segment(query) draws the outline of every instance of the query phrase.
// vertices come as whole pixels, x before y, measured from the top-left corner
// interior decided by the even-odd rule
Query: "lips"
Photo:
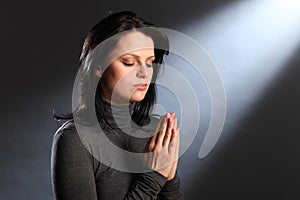
[[[146,90],[148,85],[149,84],[137,84],[133,86],[135,87],[139,90]]]

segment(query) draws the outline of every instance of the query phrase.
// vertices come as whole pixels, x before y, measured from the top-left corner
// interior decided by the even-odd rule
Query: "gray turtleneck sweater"
[[[52,180],[55,199],[60,200],[95,200],[142,199],[146,200],[159,199],[163,200],[168,199],[173,200],[182,199],[182,193],[180,187],[180,181],[177,174],[173,179],[169,181],[163,176],[155,171],[142,172],[138,173],[127,172],[111,167],[110,163],[121,160],[107,156],[105,163],[101,162],[105,156],[101,147],[106,145],[103,141],[97,140],[97,137],[86,137],[87,133],[79,133],[73,119],[62,125],[56,132],[53,138],[51,165]],[[149,128],[139,129],[136,128],[128,117],[128,107],[120,106],[112,106],[108,103],[104,103],[105,115],[108,121],[101,123],[101,130],[112,143],[122,149],[132,152],[143,152],[147,141],[155,127],[157,123],[157,118],[152,118]],[[135,137],[132,133],[141,134],[145,133],[144,138]],[[130,113],[132,110],[132,104],[129,108]],[[130,135],[126,134],[131,130]]]

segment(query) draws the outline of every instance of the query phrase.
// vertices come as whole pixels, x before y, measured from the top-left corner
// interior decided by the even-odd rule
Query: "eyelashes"
[[[123,65],[130,67],[131,66],[133,66],[137,63],[132,62],[134,63],[128,62],[123,62],[122,61]],[[152,67],[152,63],[153,65],[152,61],[151,63],[146,63],[147,68],[148,67]]]

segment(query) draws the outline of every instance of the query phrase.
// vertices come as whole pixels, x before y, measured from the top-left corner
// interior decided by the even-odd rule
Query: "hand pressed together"
[[[153,136],[149,140],[147,145],[145,149],[146,153],[144,159],[146,165],[150,168],[157,171],[164,176],[169,180],[173,179],[176,173],[177,165],[178,161],[179,145],[179,130],[177,127],[177,118],[174,117],[174,113],[168,113],[161,117],[156,128]]]

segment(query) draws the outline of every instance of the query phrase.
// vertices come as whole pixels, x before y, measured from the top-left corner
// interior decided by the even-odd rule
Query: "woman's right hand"
[[[179,147],[179,130],[177,127],[177,120],[174,116],[174,113],[168,113],[161,117],[156,128],[153,136],[149,140],[147,145],[145,149],[146,153],[144,159],[146,165],[150,168],[157,171],[164,176],[169,180],[173,179],[175,175],[177,167]]]

